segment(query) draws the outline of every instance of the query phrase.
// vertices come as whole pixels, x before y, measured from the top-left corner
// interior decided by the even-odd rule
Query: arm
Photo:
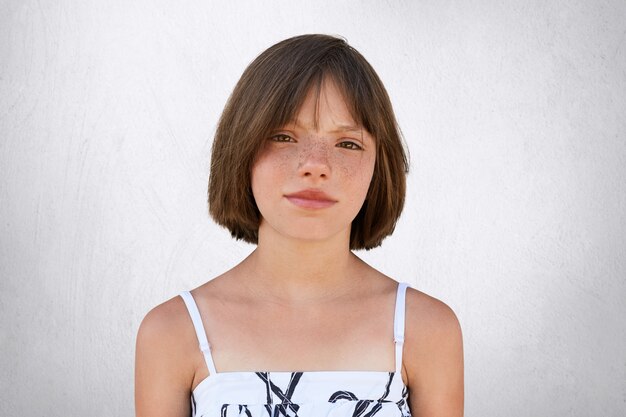
[[[407,382],[409,386],[409,406],[414,417],[463,417],[464,395],[464,381],[462,337],[459,322],[453,311],[445,304],[420,292],[409,288],[407,295],[407,307],[405,357],[404,363],[407,374]]]
[[[187,417],[191,415],[190,402],[190,392],[194,373],[193,364],[186,358],[195,357],[185,350],[189,336],[187,331],[189,323],[183,323],[181,312],[186,314],[181,300],[172,299],[149,312],[141,323],[137,337],[135,371],[135,399],[136,417]],[[197,347],[197,343],[191,345]]]

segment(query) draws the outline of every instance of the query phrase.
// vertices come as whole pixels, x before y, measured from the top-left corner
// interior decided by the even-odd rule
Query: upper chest
[[[382,295],[361,299],[354,298],[324,305],[287,306],[268,302],[214,297],[201,302],[199,306],[214,360],[219,371],[253,370],[318,370],[335,369],[386,370],[393,369],[393,320],[394,308],[393,299]]]

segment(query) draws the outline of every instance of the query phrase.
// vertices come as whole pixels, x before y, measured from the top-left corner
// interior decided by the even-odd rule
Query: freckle
[[[280,164],[281,168],[285,168],[288,167],[291,161],[292,157],[290,154],[284,153],[281,156],[280,160]]]
[[[342,175],[349,178],[353,178],[355,176],[355,172],[352,170],[348,168],[348,166],[343,165],[341,171],[342,169]]]

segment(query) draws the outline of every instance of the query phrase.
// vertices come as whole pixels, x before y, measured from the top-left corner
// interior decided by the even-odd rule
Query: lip
[[[316,209],[326,208],[334,205],[337,201],[320,190],[311,189],[307,189],[301,191],[285,195],[285,197],[293,204],[301,208]]]

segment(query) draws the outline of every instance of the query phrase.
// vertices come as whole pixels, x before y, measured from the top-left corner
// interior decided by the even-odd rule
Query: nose
[[[300,176],[315,178],[320,178],[327,179],[331,172],[331,168],[329,162],[329,152],[326,146],[321,143],[312,143],[302,149],[302,150],[299,160],[298,172]]]

